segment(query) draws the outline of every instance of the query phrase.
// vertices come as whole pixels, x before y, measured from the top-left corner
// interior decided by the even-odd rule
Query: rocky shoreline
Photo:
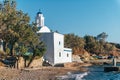
[[[69,73],[80,72],[85,72],[89,71],[83,66],[90,66],[95,64],[99,65],[100,63],[107,62],[111,62],[111,60],[92,60],[94,61],[90,61],[86,63],[76,62],[68,63],[64,64],[64,67],[50,67],[52,66],[44,67],[40,67],[28,68],[18,69],[5,67],[1,67],[0,70],[0,80],[57,80],[56,76],[60,76],[65,75]],[[120,60],[116,60],[119,62]]]
[[[47,67],[43,67],[31,68],[17,69],[13,69],[5,67],[1,67],[0,70],[0,80],[55,80],[57,79],[56,76],[59,76],[67,74],[70,72],[70,73],[75,72],[79,72],[77,71],[81,72],[81,71],[83,72],[88,71],[82,66],[88,66],[91,64],[81,63],[68,63],[64,66],[66,67],[49,67],[51,66]]]

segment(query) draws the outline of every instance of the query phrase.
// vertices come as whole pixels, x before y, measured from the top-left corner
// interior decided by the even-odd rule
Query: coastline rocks
[[[72,61],[75,62],[79,62],[83,63],[83,62],[80,57],[81,56],[76,55],[72,55]]]

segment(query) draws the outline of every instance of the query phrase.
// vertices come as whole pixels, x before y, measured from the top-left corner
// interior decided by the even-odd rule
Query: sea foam
[[[82,78],[85,76],[87,76],[89,72],[83,72],[85,73],[75,74],[71,74],[69,73],[68,75],[58,76],[57,79],[60,80],[70,80],[68,79],[73,80],[84,80]]]

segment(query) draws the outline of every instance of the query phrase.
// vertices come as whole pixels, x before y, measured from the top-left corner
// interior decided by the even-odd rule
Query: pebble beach
[[[79,66],[75,64],[72,64],[72,67],[70,64],[70,67],[68,63],[67,65],[66,63],[67,67],[50,67],[52,66],[46,67],[31,68],[17,69],[13,68],[1,67],[0,70],[0,80],[57,80],[57,76],[59,76],[67,74],[70,72],[72,73],[73,72],[79,71],[83,71],[83,72],[87,70],[82,67],[83,66],[88,66],[91,64],[83,64],[85,63],[81,64],[80,62]]]
[[[64,74],[68,71],[64,71],[62,68],[62,73],[60,68],[52,68],[48,67],[50,68],[45,68],[41,69],[43,68],[37,69],[20,69],[22,70],[18,69],[5,68],[1,68],[0,71],[0,80],[56,80],[56,75]]]
[[[110,62],[113,60],[96,60],[94,61],[94,60],[89,63],[84,63],[74,62],[65,64],[64,67],[51,67],[53,66],[44,67],[28,68],[19,69],[13,68],[4,67],[0,67],[0,80],[58,80],[57,77],[65,75],[69,73],[80,72],[87,72],[86,68],[83,67],[86,66],[90,66],[94,63],[99,63],[103,62],[101,63],[106,62]],[[119,62],[118,59],[117,61]]]

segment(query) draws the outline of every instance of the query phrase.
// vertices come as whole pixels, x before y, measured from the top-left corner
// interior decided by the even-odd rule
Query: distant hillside
[[[99,35],[95,36],[85,35],[84,37],[80,37],[80,36],[73,34],[75,33],[65,34],[65,47],[68,47],[73,49],[73,54],[77,55],[81,55],[79,56],[86,54],[84,53],[91,55],[96,54],[94,55],[103,56],[112,56],[110,55],[116,56],[120,56],[120,44],[112,43],[106,41],[106,38],[109,36],[104,32],[100,33]]]

